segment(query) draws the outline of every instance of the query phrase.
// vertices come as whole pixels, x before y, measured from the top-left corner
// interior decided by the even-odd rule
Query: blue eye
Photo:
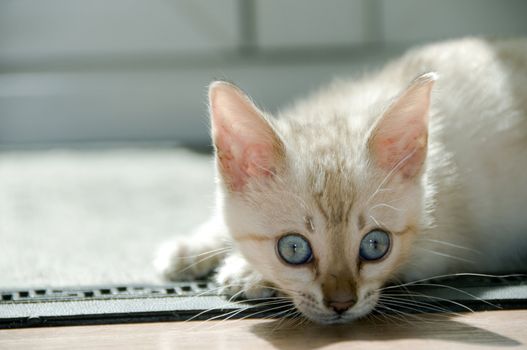
[[[360,257],[364,260],[369,261],[381,259],[388,252],[390,245],[390,239],[389,234],[381,230],[373,230],[366,234],[363,238],[360,244]]]
[[[293,265],[299,265],[307,263],[311,261],[312,257],[312,251],[309,243],[307,239],[302,236],[298,234],[287,234],[279,239],[277,243],[277,251],[282,260],[287,263]]]

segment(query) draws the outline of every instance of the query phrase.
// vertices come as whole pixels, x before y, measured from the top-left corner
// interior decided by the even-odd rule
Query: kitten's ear
[[[394,171],[406,179],[414,178],[419,174],[426,158],[428,138],[428,116],[430,105],[431,91],[438,74],[428,73],[417,77],[410,85],[392,104],[380,118],[374,126],[369,139],[369,148],[377,165],[389,172]]]
[[[209,96],[212,132],[212,137],[216,152],[216,157],[219,170],[228,188],[233,191],[241,192],[249,180],[270,177],[274,175],[282,163],[284,152],[283,144],[280,139],[262,113],[242,91],[232,84],[224,82],[213,82],[209,88]]]

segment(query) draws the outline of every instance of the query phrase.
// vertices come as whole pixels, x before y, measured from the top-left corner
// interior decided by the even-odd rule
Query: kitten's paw
[[[220,287],[218,293],[230,297],[241,297],[249,299],[254,299],[267,298],[276,294],[272,284],[264,280],[263,277],[250,266],[245,259],[237,255],[231,255],[225,259],[224,263],[220,268],[215,278]]]
[[[212,247],[193,240],[180,238],[166,243],[161,246],[157,254],[154,264],[157,271],[161,274],[163,278],[173,281],[179,281],[199,279],[204,277],[211,273],[219,264],[220,260],[225,256],[225,251],[220,250],[216,247]]]

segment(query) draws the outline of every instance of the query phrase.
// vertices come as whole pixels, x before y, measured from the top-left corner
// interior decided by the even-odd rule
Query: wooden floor
[[[360,321],[349,325],[323,326],[308,324],[298,325],[282,320],[204,321],[114,325],[0,330],[0,349],[186,349],[300,349],[304,350],[319,349],[401,349],[405,350],[424,349],[513,349],[527,348],[527,310],[503,311],[482,312],[457,316],[433,315],[408,316],[404,319],[379,320],[373,319]]]

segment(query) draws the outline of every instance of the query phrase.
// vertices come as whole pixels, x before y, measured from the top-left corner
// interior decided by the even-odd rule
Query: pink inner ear
[[[273,159],[269,157],[273,155],[273,151],[272,146],[264,145],[253,145],[247,149],[246,148],[245,157],[246,171],[249,176],[253,177],[272,176],[276,170],[273,166]]]
[[[271,165],[272,148],[266,145],[252,144],[245,144],[243,139],[235,140],[236,136],[225,134],[218,130],[216,137],[217,156],[220,168],[231,189],[235,191],[241,191],[250,179],[258,177],[269,176],[273,174],[274,170]]]
[[[427,133],[426,126],[420,121],[421,126],[411,125],[400,125],[401,129],[393,131],[387,135],[379,135],[374,139],[373,152],[378,163],[378,165],[387,171],[397,168],[399,173],[405,178],[412,178],[419,172],[426,157],[427,145]]]
[[[427,74],[416,79],[404,93],[392,104],[379,121],[372,134],[371,144],[373,156],[380,167],[389,172],[394,171],[406,179],[415,177],[420,171],[425,160],[427,151],[428,125],[428,117],[431,89],[436,78],[434,74]]]
[[[241,162],[237,161],[240,157],[241,152],[238,148],[234,147],[232,136],[227,133],[223,127],[217,126],[214,131],[214,137],[216,148],[216,156],[219,164],[220,170],[228,179],[228,181],[231,187],[236,190],[240,190],[245,184],[245,178],[248,176]]]
[[[261,113],[240,90],[230,84],[222,83],[216,83],[211,86],[210,96],[212,120],[212,134],[216,149],[216,154],[221,175],[231,190],[241,192],[251,179],[270,177],[274,172],[279,160],[277,148],[282,146],[279,139]]]

